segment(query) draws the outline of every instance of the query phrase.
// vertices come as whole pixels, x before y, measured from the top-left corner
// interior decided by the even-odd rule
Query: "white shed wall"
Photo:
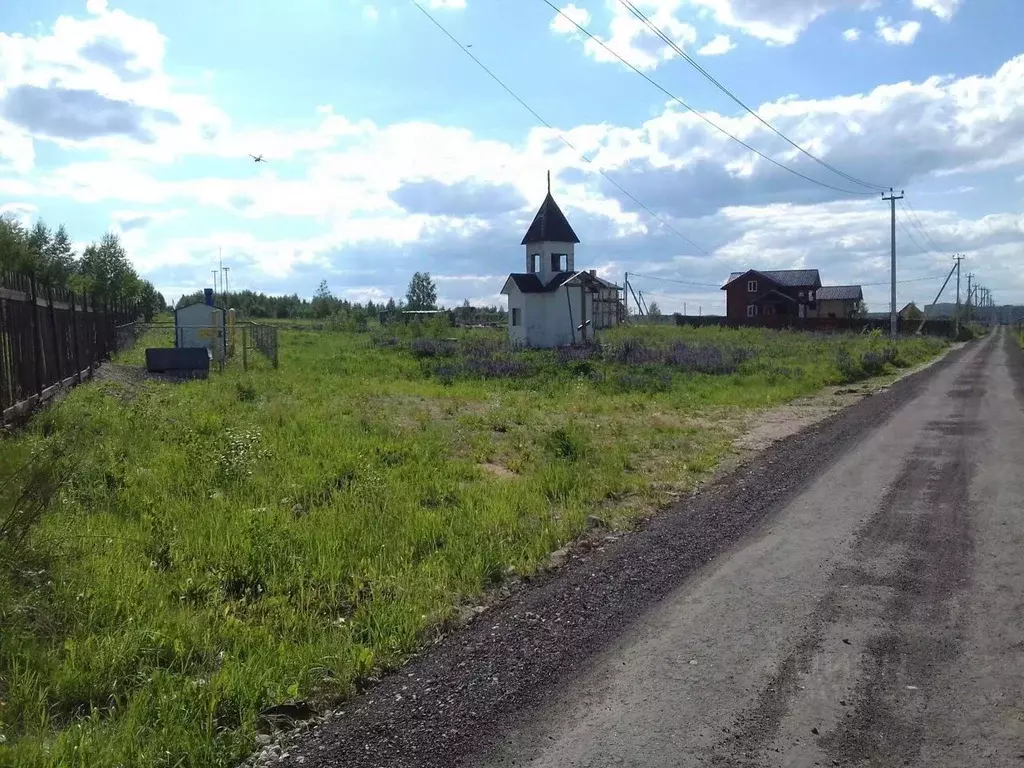
[[[527,339],[526,321],[529,316],[529,312],[526,305],[526,296],[515,285],[510,279],[508,289],[507,324],[510,343],[517,345],[526,345]],[[520,309],[521,324],[513,327],[513,309]]]
[[[215,361],[221,359],[223,348],[223,310],[200,303],[181,308],[176,313],[176,331],[177,345],[185,348],[203,347],[209,349]]]

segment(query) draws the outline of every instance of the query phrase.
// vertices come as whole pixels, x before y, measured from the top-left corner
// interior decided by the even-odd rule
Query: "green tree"
[[[28,274],[43,283],[46,279],[46,270],[45,265],[46,257],[50,250],[52,237],[49,228],[42,220],[38,220],[32,228],[27,232],[26,241],[29,258],[29,263],[27,269]]]
[[[648,307],[648,315],[655,317],[661,316],[662,312],[661,312],[660,308],[656,302],[651,302]]]
[[[99,299],[111,303],[137,301],[140,297],[142,282],[131,265],[126,252],[116,233],[106,233],[98,243],[93,243],[86,247],[79,263],[79,275],[82,279],[83,287]]]
[[[334,311],[336,303],[335,298],[331,292],[326,280],[322,280],[312,302],[312,310],[314,317],[322,319],[331,315]]]
[[[407,309],[412,310],[429,310],[436,309],[437,294],[435,285],[429,273],[417,271],[413,276],[408,287],[406,297]]]
[[[11,215],[5,214],[0,217],[0,269],[11,272],[22,273],[27,273],[31,271],[30,264],[31,260],[27,243],[27,234],[22,224]]]
[[[70,281],[76,270],[76,262],[72,241],[62,223],[53,234],[49,242],[49,246],[45,254],[43,274],[45,282],[50,286],[64,288],[69,286]]]
[[[165,305],[164,297],[156,291],[155,286],[149,281],[144,279],[141,283],[138,300],[144,318],[147,322],[151,322],[156,313],[162,311]]]

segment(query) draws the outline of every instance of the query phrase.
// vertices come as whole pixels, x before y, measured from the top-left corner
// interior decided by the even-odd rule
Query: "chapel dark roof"
[[[543,284],[536,273],[513,273],[509,275],[509,279],[511,279],[522,293],[539,293],[555,291],[564,283],[579,273],[571,271],[555,273],[547,285]]]
[[[549,191],[522,241],[522,245],[544,242],[565,242],[577,244],[581,242]]]

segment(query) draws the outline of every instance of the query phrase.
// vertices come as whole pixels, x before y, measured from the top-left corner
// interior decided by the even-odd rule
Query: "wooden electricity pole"
[[[904,195],[903,191],[897,196],[891,187],[887,198],[883,193],[882,201],[891,201],[891,286],[890,309],[890,334],[895,337],[897,333],[896,280],[896,201],[903,199]]]
[[[961,307],[961,289],[960,285],[961,271],[961,261],[965,258],[961,253],[953,257],[956,262],[956,297],[955,320],[955,332],[957,337],[959,336]]]

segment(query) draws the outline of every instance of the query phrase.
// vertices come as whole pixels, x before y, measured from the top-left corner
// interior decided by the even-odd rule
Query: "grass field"
[[[301,700],[318,705],[342,699],[431,639],[480,593],[543,566],[549,553],[580,534],[592,513],[621,528],[699,482],[726,454],[747,413],[824,387],[917,363],[939,353],[944,343],[923,337],[891,344],[877,336],[831,337],[767,331],[656,327],[611,334],[600,349],[513,353],[502,347],[499,334],[443,332],[457,340],[283,330],[279,371],[252,355],[253,371],[234,363],[204,382],[149,382],[119,373],[73,391],[59,406],[38,416],[26,431],[0,444],[4,476],[0,523],[0,764],[22,766],[229,766],[254,749],[258,713],[270,705]],[[122,361],[141,361],[141,345]]]

